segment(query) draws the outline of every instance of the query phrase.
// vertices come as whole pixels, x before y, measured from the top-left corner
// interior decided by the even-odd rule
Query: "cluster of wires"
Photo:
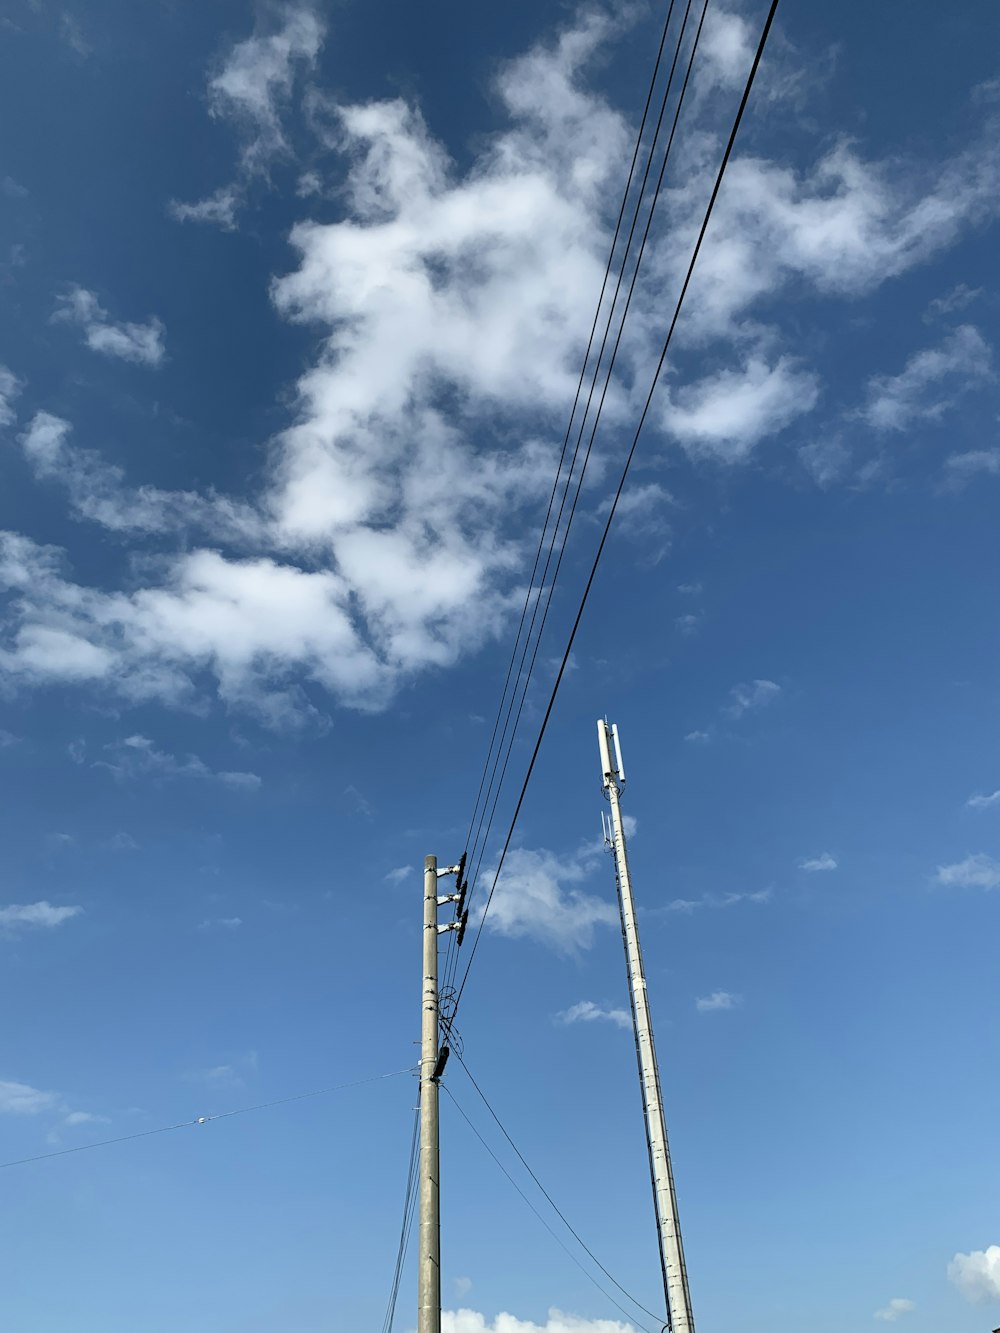
[[[419,1163],[419,1142],[420,1104],[418,1083],[418,1098],[415,1106],[409,1153],[401,1227],[396,1259],[388,1303],[381,1333],[392,1333],[397,1303],[418,1197],[417,1182]]]
[[[574,397],[479,783],[466,838],[470,902],[479,878],[537,658],[591,456],[682,109],[709,1],[703,0],[696,31],[688,41],[686,73],[674,103],[672,122],[662,150],[663,136],[695,0],[687,0],[677,22],[678,0],[670,0],[656,55]],[[444,975],[445,985],[453,986],[458,965],[458,950],[449,939]],[[663,83],[652,133],[647,133],[659,83]],[[664,57],[673,38],[673,55],[663,77]],[[650,196],[650,183],[658,154],[661,164]],[[644,213],[645,221],[638,246],[635,241]]]
[[[677,27],[673,58],[665,82],[655,127],[647,147],[643,149],[647,121],[675,13],[676,0],[671,0],[610,252],[596,314],[498,710],[470,824],[466,850],[470,867],[468,902],[475,891],[549,611],[644,256],[696,58],[709,1],[703,0],[696,26],[690,24],[693,0],[688,0]],[[448,1018],[453,1022],[462,998],[552,710],[661,374],[772,26],[779,0],[771,0],[760,38],[648,390],[551,691],[461,980],[456,986],[458,952],[450,942],[444,978],[455,994]],[[675,98],[669,133],[661,146],[661,131],[667,119],[679,64],[685,71]],[[581,401],[583,405],[568,466],[565,461]],[[617,264],[618,275],[610,301],[605,300],[611,274]],[[644,152],[645,164],[637,191],[633,189],[639,159]],[[596,356],[591,357],[603,311],[603,330]],[[619,256],[625,216],[630,211],[631,221]],[[633,243],[644,213],[645,221],[633,259]],[[647,202],[647,186],[655,173],[655,185]],[[577,463],[585,434],[587,439],[579,469]],[[564,523],[566,501],[572,495]],[[583,385],[590,382],[584,399]]]

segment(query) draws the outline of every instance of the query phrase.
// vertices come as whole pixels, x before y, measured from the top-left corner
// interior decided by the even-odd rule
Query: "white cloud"
[[[395,885],[399,885],[407,879],[414,877],[416,872],[413,866],[408,865],[395,868],[386,873],[384,877],[385,880]]]
[[[95,761],[94,766],[106,768],[120,780],[131,780],[146,775],[165,778],[188,777],[210,779],[236,790],[257,791],[263,782],[258,775],[250,772],[232,771],[217,771],[210,769],[200,757],[190,754],[181,759],[169,753],[158,750],[149,738],[137,734],[109,744],[104,747],[110,759]]]
[[[0,427],[9,426],[15,419],[15,413],[13,407],[13,402],[19,394],[22,388],[22,383],[7,366],[0,364]]]
[[[682,634],[686,636],[690,636],[696,633],[701,626],[704,620],[703,614],[688,613],[675,618],[674,623],[676,629]]]
[[[945,466],[949,474],[949,480],[956,486],[960,487],[977,474],[1000,476],[1000,446],[987,449],[974,450],[952,455],[947,458]]]
[[[963,309],[984,293],[982,288],[973,289],[964,283],[960,283],[942,296],[931,301],[924,316],[925,323],[941,317],[951,314],[958,310]]]
[[[600,855],[599,850],[588,846],[574,854],[561,858],[546,850],[513,849],[508,855],[486,919],[487,928],[496,933],[515,938],[529,938],[548,945],[561,952],[572,953],[592,946],[595,926],[615,926],[618,921],[618,910],[612,902],[585,892],[576,886],[590,875]],[[484,876],[486,885],[492,884],[491,873]],[[485,893],[479,907],[481,920]]]
[[[892,1298],[886,1306],[875,1312],[874,1319],[888,1322],[896,1322],[902,1315],[912,1312],[917,1308],[915,1302],[906,1298]]]
[[[257,34],[240,42],[228,53],[220,70],[209,82],[210,107],[214,115],[234,121],[244,137],[242,157],[244,167],[251,171],[263,170],[274,156],[289,150],[280,119],[299,70],[313,65],[321,47],[324,34],[324,24],[313,8],[304,4],[289,4],[280,7],[281,26],[273,32]]]
[[[957,1253],[949,1264],[948,1277],[966,1299],[974,1304],[986,1304],[1000,1302],[1000,1245],[993,1245],[984,1250],[967,1253]]]
[[[122,468],[107,464],[98,453],[70,445],[71,422],[45,411],[38,411],[18,439],[37,478],[66,486],[72,507],[79,515],[115,532],[168,533],[179,535],[191,527],[211,533],[214,540],[243,544],[258,541],[264,530],[263,519],[251,506],[209,493],[205,495],[186,491],[167,491],[151,486],[129,487]]]
[[[60,299],[53,320],[74,324],[82,329],[87,346],[100,353],[152,367],[158,366],[164,361],[165,351],[163,340],[164,328],[160,320],[154,317],[143,323],[115,322],[100,304],[95,293],[74,285]]]
[[[84,908],[78,906],[54,906],[47,901],[42,900],[31,904],[13,904],[0,908],[0,933],[11,933],[27,927],[52,928],[58,926],[82,913]]]
[[[774,701],[781,694],[781,686],[769,679],[756,679],[749,683],[735,686],[730,690],[730,702],[723,710],[727,716],[737,720],[746,712],[759,709]]]
[[[0,1114],[7,1114],[24,1116],[57,1115],[61,1117],[60,1123],[62,1127],[71,1128],[90,1123],[108,1123],[108,1117],[70,1108],[59,1094],[41,1090],[20,1082],[0,1080]],[[48,1137],[50,1142],[59,1142],[54,1130]]]
[[[74,681],[130,700],[188,704],[209,694],[281,726],[314,710],[306,689],[350,706],[376,709],[419,673],[446,668],[501,633],[522,596],[521,520],[552,475],[551,441],[572,396],[604,264],[621,170],[634,128],[585,82],[586,65],[614,36],[613,20],[587,13],[573,27],[502,68],[495,85],[501,129],[481,141],[468,168],[452,160],[414,106],[401,99],[324,106],[334,127],[314,182],[342,205],[336,222],[303,221],[290,235],[295,266],[272,285],[275,307],[285,318],[308,325],[317,353],[297,382],[292,421],[275,439],[265,480],[250,504],[132,486],[45,419],[54,455],[35,454],[36,472],[67,485],[75,511],[116,531],[157,534],[165,539],[157,558],[129,564],[104,592],[77,583],[58,553],[11,532],[0,539],[0,570],[12,595],[0,641],[0,675],[24,686]],[[699,383],[673,378],[663,415],[686,448],[738,462],[756,442],[810,407],[818,390],[815,374],[767,317],[786,291],[853,299],[934,253],[995,210],[1000,148],[986,130],[946,166],[870,162],[844,143],[797,170],[751,155],[733,160],[680,332],[710,370]],[[322,40],[322,25],[311,8],[284,6],[266,27],[224,57],[210,84],[211,109],[240,125],[243,164],[236,184],[193,206],[231,223],[248,181],[288,148],[286,111]],[[707,97],[675,181],[664,193],[608,413],[620,421],[663,325],[663,292],[675,290],[722,141]],[[709,42],[719,80],[730,79],[746,44],[742,21],[722,15]],[[743,404],[738,419],[718,397],[731,390]],[[208,550],[189,540],[192,526],[208,533]],[[599,442],[593,476],[607,463]]]
[[[958,397],[993,378],[991,348],[973,325],[962,325],[948,334],[939,347],[927,349],[912,355],[901,373],[895,376],[876,376],[869,382],[867,403],[862,414],[872,426],[881,431],[901,431],[917,420],[939,420]]]
[[[35,1115],[59,1109],[60,1099],[56,1094],[41,1091],[23,1083],[0,1080],[0,1113],[22,1115]]]
[[[138,844],[132,836],[126,832],[117,832],[112,836],[107,845],[112,851],[124,852],[138,850]]]
[[[772,366],[759,356],[752,356],[738,369],[725,369],[672,392],[662,414],[663,425],[691,454],[713,456],[728,464],[745,460],[762,439],[780,432],[799,416],[812,410],[819,397],[819,382],[816,374],[800,369],[791,358],[782,357]]]
[[[182,222],[189,221],[205,223],[218,226],[225,230],[231,230],[235,228],[237,214],[241,201],[241,195],[235,186],[224,186],[202,199],[192,202],[169,200],[167,207],[169,214],[176,220]]]
[[[839,866],[836,859],[830,852],[824,852],[816,856],[802,859],[798,864],[799,869],[809,872],[824,872],[836,870]]]
[[[111,1123],[107,1116],[81,1111],[71,1111],[64,1118],[62,1123],[65,1127],[72,1128],[87,1124]]]
[[[960,887],[979,887],[988,890],[1000,887],[1000,862],[986,854],[980,853],[967,856],[963,861],[948,865],[938,866],[936,872],[936,882],[942,886]]]
[[[228,918],[207,918],[199,923],[199,929],[204,930],[220,929],[225,930],[234,930],[240,928],[244,922],[238,917],[230,917]],[[208,1071],[217,1075],[220,1070],[228,1070],[229,1066],[221,1066],[215,1071]]]
[[[711,733],[705,730],[693,730],[684,736],[685,741],[699,744],[706,743],[711,739]]]
[[[1000,789],[988,794],[976,794],[970,797],[966,803],[968,807],[975,809],[986,809],[1000,806]]]
[[[547,1321],[543,1324],[522,1320],[508,1313],[498,1314],[492,1323],[480,1313],[464,1309],[453,1312],[442,1311],[442,1333],[637,1333],[632,1324],[615,1320],[587,1319],[564,1313],[554,1308],[549,1310]]]
[[[665,908],[660,910],[690,914],[701,909],[720,909],[747,903],[758,905],[769,902],[772,897],[772,889],[766,889],[747,892],[730,892],[723,894],[705,894],[696,899],[674,899]]]
[[[226,230],[233,229],[247,186],[254,177],[266,176],[273,161],[292,152],[282,123],[298,76],[312,69],[323,42],[325,26],[315,9],[309,4],[272,5],[265,13],[270,31],[264,30],[232,46],[207,86],[210,114],[233,124],[241,142],[238,180],[195,202],[169,201],[168,210],[176,220],[215,224]]]
[[[711,1012],[731,1010],[742,1005],[742,996],[724,991],[718,990],[705,997],[696,998],[696,1009],[700,1012]]]
[[[584,1000],[555,1015],[555,1021],[563,1025],[568,1025],[601,1021],[609,1022],[623,1029],[632,1028],[632,1019],[629,1012],[621,1008],[612,1008],[601,1006],[592,1001]]]
[[[453,1289],[457,1298],[462,1299],[470,1292],[473,1286],[472,1279],[466,1276],[459,1276],[451,1279]]]

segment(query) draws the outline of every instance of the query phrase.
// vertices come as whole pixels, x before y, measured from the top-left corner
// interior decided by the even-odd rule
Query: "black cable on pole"
[[[415,1207],[417,1195],[416,1185],[419,1161],[419,1138],[420,1106],[419,1099],[415,1108],[408,1162],[401,1229],[389,1300],[383,1324],[383,1333],[392,1333],[395,1313]]]
[[[501,1160],[467,1114],[449,1087],[445,1083],[441,1085],[472,1132],[529,1208],[573,1262],[616,1309],[630,1321],[636,1323],[643,1333],[652,1333],[644,1325],[639,1323],[633,1314],[620,1304],[575,1255],[523,1191]],[[654,1316],[659,1322],[660,1316]]]
[[[662,1325],[663,1321],[659,1314],[650,1310],[629,1293],[605,1267],[583,1240],[550,1195],[513,1140],[471,1072],[462,1056],[457,1056],[465,1073],[506,1140],[535,1184],[564,1225],[587,1255],[622,1294],[640,1310]]]
[[[669,348],[732,153],[777,9],[779,0],[771,0],[759,42],[686,272],[659,358],[609,512],[543,718],[486,904],[455,1001],[455,1013],[461,1000],[482,934],[484,921],[493,897],[561,683],[638,444],[666,359]]]

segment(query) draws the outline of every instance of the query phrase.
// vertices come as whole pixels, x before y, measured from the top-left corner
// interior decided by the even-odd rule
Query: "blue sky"
[[[545,4],[407,6],[15,0],[0,23],[0,755],[2,820],[0,1157],[7,1162],[408,1069],[419,1031],[420,865],[461,851],[662,22],[660,11]],[[561,1207],[609,1270],[650,1309],[662,1304],[611,867],[601,848],[596,716],[618,721],[631,782],[624,796],[698,1328],[835,1333],[883,1326],[974,1333],[1000,1323],[995,938],[1000,892],[997,293],[1000,79],[995,6],[817,9],[787,2],[781,13],[476,957],[460,1019],[468,1065]],[[415,1086],[408,1073],[245,1116],[4,1170],[5,1328],[113,1333],[308,1333],[381,1321],[395,1253]],[[763,5],[714,0],[514,759],[520,779],[756,41]],[[623,1317],[547,1236],[444,1098],[444,1255],[447,1333],[621,1333]],[[490,1118],[454,1065],[448,1086],[492,1143]],[[406,1272],[396,1328],[413,1328],[414,1276]]]

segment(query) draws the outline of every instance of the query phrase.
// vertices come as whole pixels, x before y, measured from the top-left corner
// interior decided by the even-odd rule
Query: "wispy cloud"
[[[595,928],[615,925],[618,920],[617,908],[612,902],[584,891],[579,885],[590,875],[600,860],[600,849],[588,844],[575,853],[560,857],[546,850],[513,849],[507,856],[502,877],[497,883],[486,924],[490,931],[513,938],[531,938],[564,953],[574,953],[593,945]],[[493,876],[492,872],[483,878],[492,884]]]
[[[169,201],[167,207],[169,214],[177,221],[203,223],[218,226],[224,230],[234,230],[239,208],[242,201],[241,195],[235,186],[224,186],[202,199],[188,202],[173,200]]]
[[[15,419],[14,402],[23,388],[23,383],[7,366],[0,364],[0,427],[4,427],[13,423]]]
[[[555,1021],[562,1025],[571,1025],[579,1023],[607,1022],[624,1029],[632,1027],[632,1019],[630,1013],[624,1009],[601,1006],[591,1000],[584,1000],[555,1015]]]
[[[0,1080],[0,1113],[18,1116],[58,1116],[60,1125],[67,1128],[73,1128],[84,1124],[96,1122],[107,1123],[107,1117],[70,1108],[61,1094],[42,1090],[18,1081]]]
[[[966,1299],[972,1304],[986,1304],[1000,1300],[1000,1245],[991,1245],[984,1250],[967,1253],[956,1253],[948,1268],[948,1277]]]
[[[895,376],[876,376],[869,382],[867,403],[862,413],[869,424],[881,431],[901,431],[916,420],[938,420],[964,394],[993,378],[991,349],[977,328],[971,325],[962,325],[947,335],[938,347],[923,350],[911,356],[902,372]]]
[[[160,366],[165,358],[163,322],[153,317],[143,323],[115,321],[101,305],[95,293],[74,285],[60,298],[53,320],[74,325],[82,329],[87,347],[99,353],[152,367]]]
[[[1000,789],[988,794],[976,794],[970,797],[966,803],[968,807],[975,809],[986,809],[996,807],[1000,807]]]
[[[978,474],[1000,476],[1000,447],[987,448],[950,455],[944,463],[948,476],[948,482],[956,488],[960,488]]]
[[[743,1002],[742,996],[725,991],[718,990],[705,997],[696,998],[696,1009],[700,1012],[714,1012],[731,1010],[740,1006]]]
[[[824,852],[819,855],[802,859],[798,864],[799,869],[811,873],[832,871],[838,869],[838,861],[830,852]]]
[[[243,923],[242,918],[233,916],[235,917],[227,917],[207,918],[202,920],[199,924],[198,929],[207,931],[219,929],[225,931],[230,931],[235,930],[241,927]]]
[[[174,219],[214,224],[232,230],[250,180],[266,176],[273,161],[292,152],[282,123],[298,76],[313,67],[323,41],[324,24],[313,5],[301,3],[272,6],[264,11],[261,30],[231,48],[207,86],[210,114],[233,125],[241,144],[237,180],[194,202],[170,201],[168,208]]]
[[[781,357],[772,365],[760,355],[752,355],[736,368],[726,369],[672,393],[662,415],[663,426],[693,454],[703,454],[730,463],[746,460],[763,437],[777,434],[815,406],[819,396],[819,380],[817,374],[801,368],[792,357]]]
[[[1000,887],[1000,862],[985,853],[968,855],[963,861],[947,865],[938,865],[935,877],[938,884],[951,887],[976,887],[988,890]]]
[[[731,892],[723,894],[705,894],[696,899],[674,899],[662,911],[690,914],[703,909],[722,909],[738,905],[742,903],[763,904],[771,901],[772,891],[769,887],[762,890],[747,892]]]
[[[686,636],[690,636],[697,633],[704,621],[704,615],[701,613],[688,613],[675,617],[674,624],[676,629],[682,634]]]
[[[79,906],[56,906],[44,900],[29,904],[13,904],[0,908],[0,933],[15,933],[21,930],[36,928],[47,929],[56,927],[81,914],[84,909]]]
[[[734,686],[730,692],[730,701],[723,709],[724,714],[733,719],[738,719],[748,712],[758,710],[773,702],[782,692],[781,686],[770,679],[756,679],[751,682]]]
[[[169,779],[186,777],[213,780],[235,790],[256,791],[262,784],[262,779],[256,773],[239,771],[214,771],[198,756],[189,754],[182,758],[157,749],[150,738],[137,734],[108,744],[104,748],[110,759],[95,761],[93,766],[108,769],[118,780],[133,779],[139,776],[150,776]]]
[[[416,872],[414,866],[403,866],[392,869],[383,876],[385,880],[395,885],[399,885],[406,880],[414,877]]]
[[[873,1317],[877,1320],[888,1322],[895,1322],[902,1316],[913,1311],[917,1308],[915,1302],[906,1298],[892,1298],[886,1306],[876,1311]]]
[[[930,302],[924,315],[925,322],[929,322],[954,313],[965,308],[981,296],[983,292],[983,288],[972,288],[964,283],[960,283],[942,296],[934,299]]]

